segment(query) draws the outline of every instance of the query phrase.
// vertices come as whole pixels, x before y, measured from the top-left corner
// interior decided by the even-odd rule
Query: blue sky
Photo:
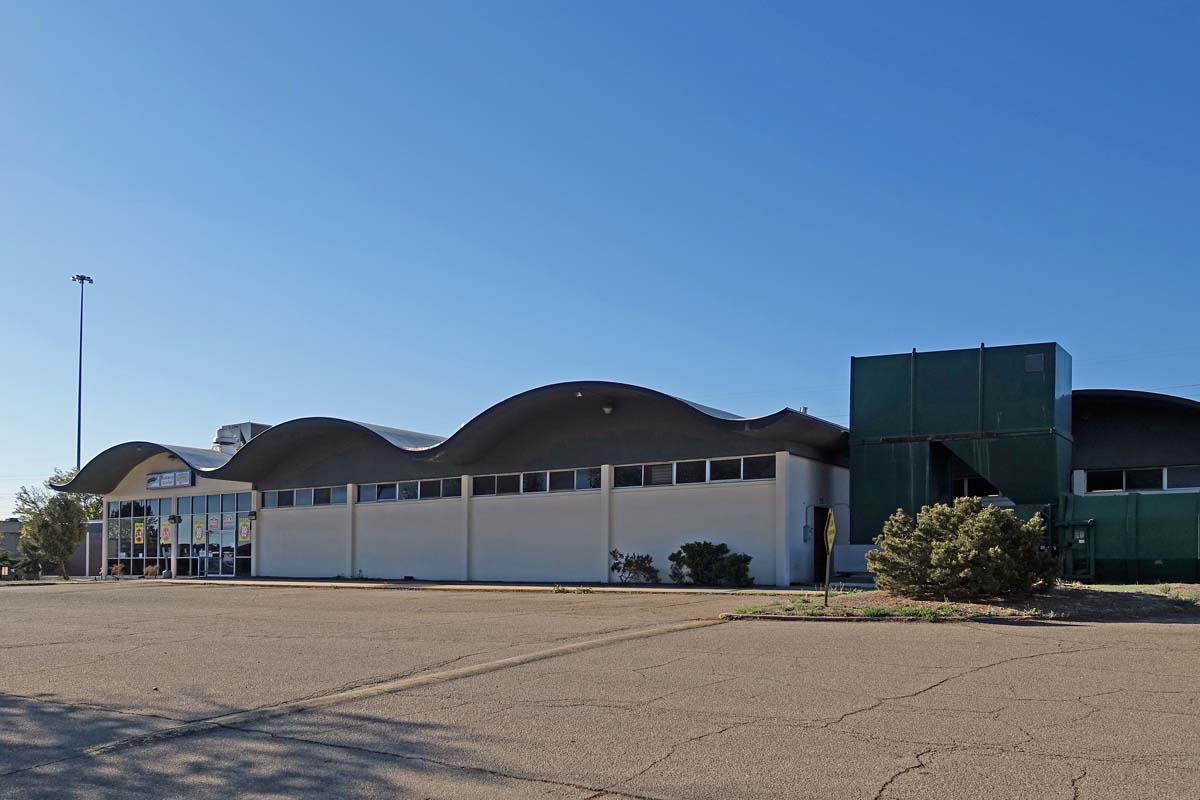
[[[217,424],[326,414],[445,434],[504,396],[547,382],[588,377],[635,382],[751,415],[794,406],[846,423],[850,355],[1055,339],[1075,356],[1075,385],[1163,389],[1200,396],[1200,349],[1193,310],[1200,285],[1199,11],[1182,3],[352,3],[25,3],[0,7],[0,282],[4,295],[3,390],[0,394],[0,516],[18,486],[74,461],[77,292],[68,275],[89,273],[83,458],[129,438],[206,446]]]

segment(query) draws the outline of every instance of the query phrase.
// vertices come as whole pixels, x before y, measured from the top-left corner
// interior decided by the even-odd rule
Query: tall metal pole
[[[79,335],[77,407],[77,440],[76,471],[81,470],[81,428],[82,406],[82,357],[84,313],[84,287],[86,283],[93,283],[93,279],[87,275],[77,274],[71,277],[72,281],[80,283],[80,312]]]

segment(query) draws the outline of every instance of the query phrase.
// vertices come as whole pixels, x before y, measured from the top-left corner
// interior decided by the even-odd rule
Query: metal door
[[[1092,527],[1085,525],[1073,525],[1068,528],[1068,537],[1064,549],[1064,576],[1070,579],[1083,580],[1090,580],[1094,578],[1094,540]]]

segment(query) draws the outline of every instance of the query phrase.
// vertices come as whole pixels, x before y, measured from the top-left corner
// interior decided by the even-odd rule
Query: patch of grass
[[[553,593],[567,593],[568,591],[566,588],[558,584],[555,584],[552,589]]]
[[[574,591],[575,594],[592,594],[594,590],[590,587],[582,586],[577,586]]]
[[[876,606],[867,606],[860,609],[859,611],[862,616],[876,618],[893,616],[895,612],[892,610]]]

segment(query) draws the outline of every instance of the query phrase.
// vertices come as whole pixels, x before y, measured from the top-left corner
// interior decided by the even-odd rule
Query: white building
[[[752,556],[751,573],[759,586],[813,581],[823,571],[824,545],[818,532],[831,512],[843,537],[848,529],[848,438],[843,427],[790,409],[759,418],[743,418],[637,386],[603,382],[573,382],[540,387],[509,398],[475,417],[449,438],[330,418],[303,418],[271,427],[248,423],[221,428],[211,450],[134,441],[97,454],[63,490],[97,493],[105,496],[104,560],[113,571],[142,575],[147,567],[180,576],[354,577],[451,581],[609,582],[609,551],[649,553],[666,578],[669,554],[685,542],[708,539]]]

